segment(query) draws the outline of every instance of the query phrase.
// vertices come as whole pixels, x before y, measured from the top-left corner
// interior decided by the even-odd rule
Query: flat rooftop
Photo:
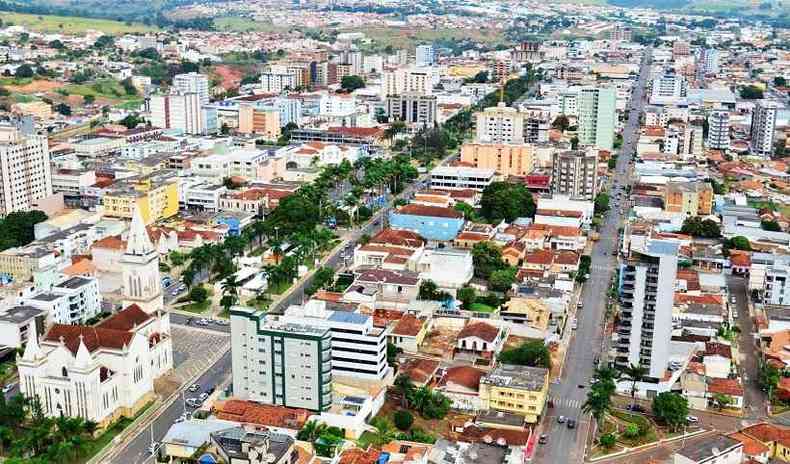
[[[6,322],[16,324],[20,324],[29,320],[35,317],[45,315],[47,311],[29,306],[20,305],[12,307],[0,314],[0,322]]]
[[[93,281],[83,277],[78,276],[74,276],[65,281],[55,286],[61,288],[73,289],[77,289],[89,284]]]
[[[521,388],[532,391],[537,391],[542,390],[547,380],[548,374],[548,369],[539,367],[533,367],[505,364],[499,364],[490,374],[481,378],[481,383],[503,387],[514,388]]]

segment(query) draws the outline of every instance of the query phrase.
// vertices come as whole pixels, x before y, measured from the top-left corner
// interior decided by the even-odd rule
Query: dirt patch
[[[221,80],[219,85],[226,90],[238,88],[244,75],[242,70],[225,65],[218,65],[211,71]]]
[[[35,80],[27,84],[21,85],[9,85],[5,87],[12,92],[16,92],[26,94],[32,94],[42,92],[51,92],[64,86],[64,84],[59,82],[47,80]]]

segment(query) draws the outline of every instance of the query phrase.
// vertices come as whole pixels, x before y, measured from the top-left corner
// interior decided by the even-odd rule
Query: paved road
[[[759,360],[753,334],[755,330],[753,320],[748,311],[746,282],[744,277],[728,276],[727,282],[731,295],[735,297],[738,317],[735,323],[740,329],[738,342],[740,358],[739,363],[740,372],[744,386],[744,416],[748,419],[755,419],[767,417],[766,405],[768,400],[765,395],[760,389],[757,381],[759,373]]]
[[[171,323],[184,326],[195,327],[208,330],[226,333],[230,333],[230,325],[221,325],[211,322],[206,326],[199,326],[193,322],[205,317],[198,315],[190,316],[170,311],[170,319]]]
[[[549,464],[582,462],[584,458],[585,442],[590,424],[589,415],[583,414],[580,407],[586,399],[587,389],[593,371],[595,358],[601,355],[603,340],[602,328],[607,300],[606,296],[613,274],[616,262],[612,252],[617,245],[619,224],[622,218],[620,208],[611,208],[607,214],[600,230],[601,239],[593,246],[591,277],[585,284],[582,293],[583,309],[577,313],[578,328],[570,343],[567,353],[561,382],[550,387],[550,396],[555,406],[545,415],[542,432],[549,436],[547,445],[539,445],[535,458],[536,462]],[[629,164],[638,139],[639,119],[644,104],[643,93],[649,70],[649,62],[643,61],[639,79],[629,106],[629,117],[623,132],[623,143],[616,166],[617,174],[614,178],[615,186],[622,179],[628,177]],[[556,419],[560,415],[576,420],[578,424],[575,429],[568,429],[565,424],[559,424]]]
[[[154,461],[148,450],[152,440],[160,442],[173,423],[186,411],[191,411],[193,408],[186,407],[183,401],[179,399],[158,416],[147,430],[139,434],[131,440],[108,462],[116,464],[132,464],[153,463]],[[197,382],[201,387],[201,392],[211,387],[215,387],[220,384],[231,374],[231,357],[230,350],[227,350],[219,360],[200,377]],[[184,392],[185,397],[197,396],[199,393]]]

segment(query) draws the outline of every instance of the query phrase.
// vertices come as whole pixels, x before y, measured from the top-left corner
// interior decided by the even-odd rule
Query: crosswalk
[[[566,398],[561,397],[553,395],[549,395],[549,401],[551,401],[555,409],[557,408],[580,409],[584,401]]]

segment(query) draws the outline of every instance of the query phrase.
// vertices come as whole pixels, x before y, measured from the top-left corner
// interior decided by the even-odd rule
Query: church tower
[[[121,260],[123,271],[123,304],[124,308],[135,303],[148,314],[161,310],[164,306],[159,267],[159,254],[153,246],[138,208],[135,209],[128,236],[126,252]]]

